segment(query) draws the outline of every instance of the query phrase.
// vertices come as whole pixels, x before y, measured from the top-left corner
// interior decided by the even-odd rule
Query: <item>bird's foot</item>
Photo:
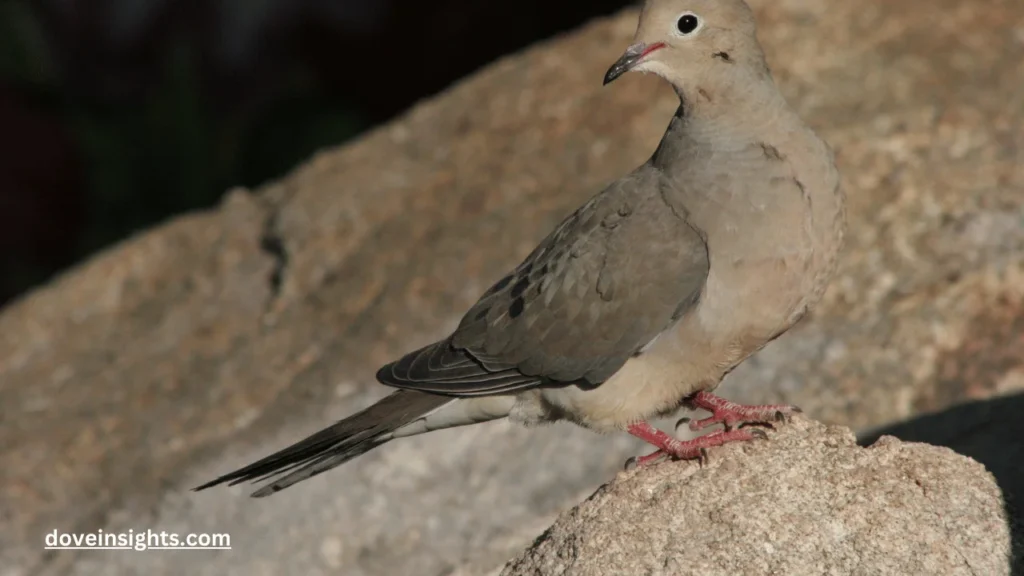
[[[743,424],[767,424],[784,421],[793,414],[803,412],[796,406],[780,404],[776,405],[743,405],[734,403],[705,391],[701,391],[687,400],[688,404],[695,408],[701,408],[711,412],[711,417],[689,422],[689,428],[694,431],[698,431],[716,424],[722,423],[727,431]]]
[[[754,429],[745,429],[715,432],[686,441],[679,440],[645,422],[639,422],[628,427],[629,433],[653,445],[658,448],[655,452],[638,458],[631,458],[627,463],[627,468],[634,464],[637,468],[646,466],[665,458],[688,460],[699,460],[702,464],[708,460],[707,449],[733,442],[768,438],[762,430]]]

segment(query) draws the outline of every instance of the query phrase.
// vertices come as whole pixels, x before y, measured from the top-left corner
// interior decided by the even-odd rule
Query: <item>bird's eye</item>
[[[680,16],[677,22],[677,28],[680,34],[684,35],[684,36],[693,34],[695,32],[700,28],[702,23],[700,18],[695,14],[687,12]]]

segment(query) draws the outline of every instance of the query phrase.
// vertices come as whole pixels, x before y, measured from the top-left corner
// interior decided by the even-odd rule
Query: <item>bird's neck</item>
[[[670,131],[685,131],[691,139],[739,139],[756,138],[761,134],[776,130],[788,123],[801,122],[780,93],[767,70],[738,70],[713,84],[694,82],[682,87],[673,86],[680,99],[680,109]]]
[[[805,131],[802,121],[789,106],[768,77],[753,84],[716,84],[717,89],[712,91],[696,85],[676,90],[680,98],[680,105],[650,162],[656,167],[671,173],[678,162],[684,161],[691,170],[693,160],[712,153],[724,159],[748,149],[751,143],[765,142],[781,134],[799,133]]]

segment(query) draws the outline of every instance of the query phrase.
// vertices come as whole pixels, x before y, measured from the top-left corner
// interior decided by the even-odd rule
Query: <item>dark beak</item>
[[[639,64],[643,58],[654,51],[664,47],[664,44],[659,42],[650,45],[643,43],[634,44],[627,48],[623,56],[610,67],[605,76],[603,84],[606,85],[610,83]]]

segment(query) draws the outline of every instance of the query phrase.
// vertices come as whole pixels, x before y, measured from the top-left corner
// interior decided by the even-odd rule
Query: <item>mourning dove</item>
[[[598,193],[556,227],[523,262],[484,293],[450,336],[382,367],[377,374],[379,382],[400,389],[375,404],[279,452],[197,488],[202,489],[225,482],[274,479],[252,494],[263,497],[334,467],[394,439],[430,431],[505,417],[526,425],[566,420],[596,431],[625,430],[658,448],[637,462],[643,466],[663,457],[700,458],[708,447],[764,435],[741,423],[769,422],[796,409],[787,405],[739,406],[710,393],[733,368],[795,324],[820,298],[836,268],[845,228],[844,198],[831,150],[784,101],[773,80],[756,37],[754,14],[742,0],[648,0],[643,6],[634,42],[606,74],[605,85],[630,70],[656,74],[671,84],[682,102],[650,160]],[[712,417],[689,424],[695,431],[721,422],[725,429],[682,442],[647,423],[684,407],[709,409]]]

